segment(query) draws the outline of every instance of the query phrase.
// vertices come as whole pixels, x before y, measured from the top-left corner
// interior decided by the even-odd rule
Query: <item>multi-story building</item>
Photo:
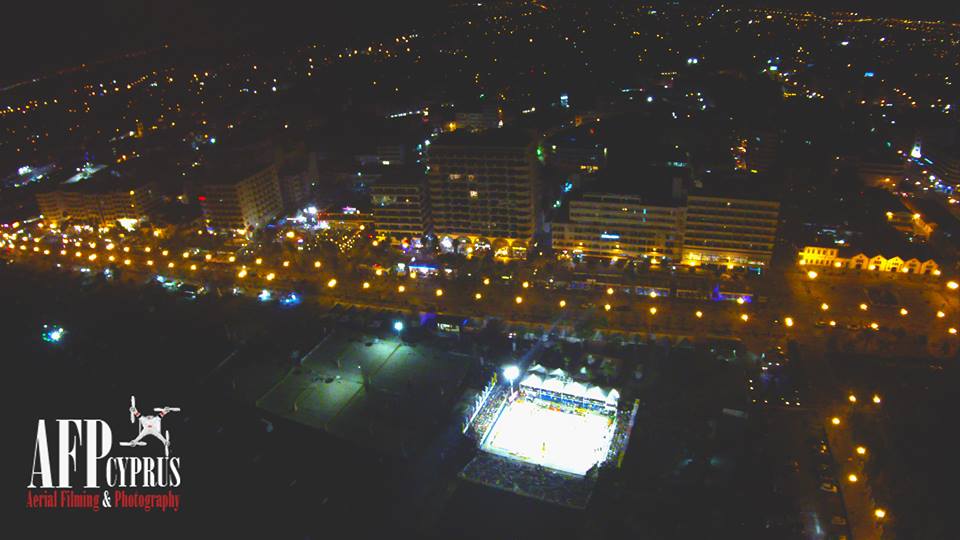
[[[775,241],[780,203],[775,201],[754,199],[743,195],[727,196],[718,193],[709,195],[701,194],[687,196],[686,223],[683,245],[683,263],[690,265],[710,264],[757,268],[765,268],[769,265]]]
[[[860,158],[857,170],[860,178],[865,183],[869,185],[881,185],[896,186],[903,179],[905,172],[905,160],[895,155],[887,155],[885,156],[868,156]]]
[[[535,231],[539,193],[535,147],[530,137],[522,132],[511,130],[492,130],[480,134],[454,133],[440,137],[429,146],[428,159],[428,188],[434,231],[443,248],[465,250],[468,245],[481,249],[492,248],[498,255],[521,256],[526,249]]]
[[[88,175],[76,175],[51,190],[36,193],[37,204],[45,221],[59,223],[66,220],[98,227],[112,227],[122,223],[128,226],[133,222],[147,220],[156,203],[156,194],[155,185],[151,182],[132,179],[118,172],[99,167]]]
[[[647,258],[653,263],[679,261],[682,253],[683,228],[685,211],[680,205],[656,205],[646,204],[641,196],[606,193],[588,193],[570,202],[568,221],[552,223],[552,240],[554,249],[576,255],[607,257]]]
[[[283,207],[285,211],[290,212],[300,208],[309,201],[313,193],[313,186],[318,181],[319,175],[315,153],[311,152],[306,154],[292,157],[287,159],[279,171],[279,185]]]
[[[207,226],[220,230],[248,231],[264,226],[281,214],[283,208],[276,163],[242,172],[235,169],[225,173],[221,178],[208,180],[204,184],[200,201]]]
[[[400,244],[404,242],[416,245],[430,230],[429,213],[426,197],[426,185],[422,182],[405,182],[385,180],[378,182],[371,187],[371,200],[375,226],[378,233],[387,237],[391,244]]]

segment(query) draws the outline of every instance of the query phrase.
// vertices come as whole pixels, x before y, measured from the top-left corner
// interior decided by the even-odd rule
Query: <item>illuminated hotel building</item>
[[[264,226],[281,214],[283,208],[276,164],[238,174],[234,173],[228,180],[212,180],[204,183],[199,199],[207,226],[220,230],[251,230]]]
[[[553,248],[574,255],[609,257],[649,258],[653,262],[663,262],[678,261],[681,255],[684,217],[684,208],[677,206],[657,206],[645,204],[641,196],[606,193],[588,193],[570,203],[568,221],[552,223],[552,236]]]
[[[422,238],[429,229],[429,217],[425,197],[426,186],[420,182],[404,182],[378,181],[371,189],[372,212],[377,233],[386,237],[393,244],[399,244],[405,241],[413,243]]]
[[[534,145],[528,136],[519,131],[500,129],[475,134],[459,132],[440,137],[429,146],[427,182],[434,233],[443,248],[464,251],[470,248],[490,248],[500,255],[521,256],[527,248],[535,229],[538,196],[537,167]]]
[[[52,223],[61,223],[66,220],[76,223],[99,227],[112,227],[127,221],[137,221],[146,220],[156,201],[155,187],[152,182],[131,181],[129,177],[106,167],[85,165],[84,170],[61,183],[54,190],[36,193],[36,201],[45,221]]]
[[[780,202],[718,195],[692,195],[687,196],[686,223],[683,247],[683,263],[691,265],[709,264],[759,268],[765,268],[769,265],[775,242]]]

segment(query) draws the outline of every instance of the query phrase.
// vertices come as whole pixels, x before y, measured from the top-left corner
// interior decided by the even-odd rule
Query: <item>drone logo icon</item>
[[[131,404],[129,410],[131,423],[135,423],[139,418],[139,426],[138,435],[132,440],[128,442],[120,442],[119,444],[126,447],[139,446],[144,446],[147,444],[143,439],[149,435],[155,437],[163,443],[165,451],[165,455],[169,456],[171,441],[169,430],[161,434],[161,419],[166,415],[172,412],[180,412],[180,407],[162,407],[153,409],[156,415],[142,415],[136,407],[135,396],[131,396]]]

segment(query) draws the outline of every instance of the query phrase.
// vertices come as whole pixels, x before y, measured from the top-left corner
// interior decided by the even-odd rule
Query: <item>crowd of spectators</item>
[[[630,420],[633,412],[626,410],[618,410],[616,421],[616,428],[605,460],[603,465],[617,464],[618,456],[626,449],[630,436]]]
[[[468,464],[460,474],[464,479],[517,494],[576,509],[586,508],[592,494],[596,481],[596,473],[593,469],[583,477],[569,475],[536,465],[509,459],[480,451],[477,456]]]
[[[482,441],[484,437],[496,419],[502,406],[509,396],[509,388],[501,386],[494,389],[483,404],[480,410],[466,431],[467,435],[478,442]]]

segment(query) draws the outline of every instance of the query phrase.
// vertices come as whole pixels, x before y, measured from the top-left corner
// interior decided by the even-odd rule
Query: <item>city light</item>
[[[841,422],[839,418],[838,417],[834,417],[831,419],[831,423],[836,426],[840,424]]]
[[[872,400],[874,404],[879,404],[881,403],[881,399],[879,395],[875,394],[874,393]]]
[[[948,333],[952,335],[956,335],[958,332],[957,328],[953,327],[951,327],[948,329]]]
[[[480,292],[476,292],[474,296],[475,300],[480,300],[482,299],[482,295]]]
[[[606,290],[606,294],[608,295],[612,295],[614,293],[614,289],[612,287],[608,287]]]
[[[516,304],[520,304],[523,302],[523,298],[521,296],[517,296],[516,298],[515,296],[515,302]]]
[[[822,303],[820,307],[822,311],[826,311],[829,310],[829,306],[826,302]]]
[[[613,307],[609,304],[606,304],[603,306],[605,311],[610,311],[612,308]]]
[[[873,322],[870,324],[870,328],[873,330],[879,330],[879,326],[877,322]]]
[[[742,305],[745,303],[745,299],[742,297],[737,297],[736,300],[737,304]]]
[[[851,394],[848,397],[848,401],[852,403],[856,403],[857,401],[857,399],[855,395]]]
[[[566,304],[566,300],[561,299],[559,302],[559,307],[561,308],[565,308],[567,303]]]
[[[406,289],[404,285],[399,285],[398,288],[398,292],[400,293],[404,293]]]
[[[905,316],[909,313],[907,309],[905,308],[900,308],[899,312],[901,316]]]
[[[402,332],[404,328],[404,323],[401,321],[395,321],[393,324],[393,329],[397,332]]]
[[[503,373],[508,382],[512,383],[519,377],[520,373],[520,369],[515,365],[509,365],[503,368]]]
[[[370,283],[366,281],[365,280],[362,284],[362,288],[365,289],[369,289],[370,287]]]
[[[945,313],[941,310],[938,310],[936,314],[937,318],[943,318],[945,317]]]
[[[784,320],[784,324],[788,327],[792,327],[794,324],[794,322],[792,318],[790,317],[786,317]]]
[[[852,474],[852,473],[848,475],[848,481],[852,483],[856,483],[858,480],[858,478],[856,474]]]
[[[749,321],[749,317],[748,314],[744,314],[746,313],[740,315],[740,319],[744,322],[745,322]]]
[[[490,283],[490,279],[487,277],[485,277],[482,282],[484,286],[485,285],[489,285]]]
[[[953,290],[957,290],[960,285],[956,281],[950,280],[947,284],[948,289]]]
[[[336,287],[337,283],[337,279],[335,278],[331,278],[327,283],[328,288],[332,288]]]
[[[811,270],[807,272],[807,274],[808,278],[812,280],[817,278],[818,277],[818,273],[816,271],[812,270]]]
[[[866,448],[862,446],[858,446],[857,448],[856,446],[856,453],[861,456],[866,454]]]
[[[275,273],[271,272],[265,276],[265,277],[267,281],[271,281],[275,279]]]
[[[442,289],[439,288],[435,290],[435,295],[438,297],[442,296],[444,293]]]
[[[43,341],[50,343],[59,343],[63,338],[66,332],[63,328],[57,325],[51,325],[43,324],[43,331],[41,335]]]
[[[530,285],[528,281],[524,281],[523,283],[522,281],[522,286],[524,289],[529,288]]]
[[[657,308],[655,307],[651,307],[650,306],[649,311],[651,315],[655,315],[657,312]]]
[[[698,309],[695,313],[695,316],[699,319],[703,317],[703,312],[699,310]]]
[[[862,303],[859,305],[859,309],[863,311],[867,311],[868,310],[868,306],[866,303]]]
[[[874,512],[875,517],[879,519],[883,519],[886,515],[886,511],[885,510],[881,508],[877,508]]]
[[[245,278],[247,275],[247,270],[243,269],[242,269],[237,273],[237,277],[243,279],[241,278]]]

